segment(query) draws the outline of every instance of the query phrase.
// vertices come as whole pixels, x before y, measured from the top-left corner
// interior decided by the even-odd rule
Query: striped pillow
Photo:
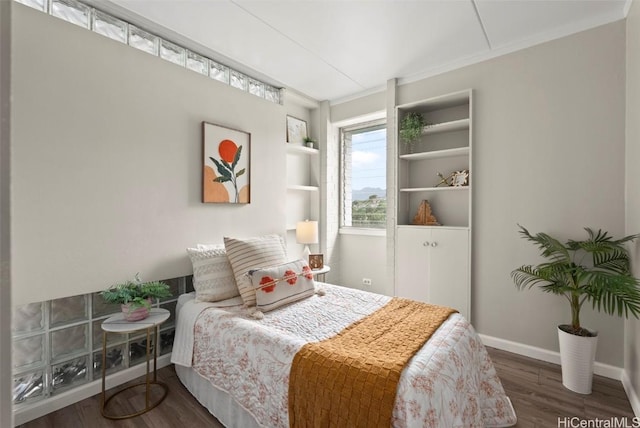
[[[242,239],[224,237],[224,243],[228,258],[234,273],[237,286],[241,296],[246,306],[256,306],[256,294],[250,278],[247,274],[250,270],[260,269],[260,268],[282,264],[286,262],[286,253],[283,239],[278,235],[265,235],[265,236]]]
[[[224,246],[220,245],[218,246],[204,246],[196,248],[187,248],[187,252],[192,263],[193,269],[193,283],[196,294],[196,300],[213,302],[227,299],[240,295],[236,284],[234,274],[226,254]]]

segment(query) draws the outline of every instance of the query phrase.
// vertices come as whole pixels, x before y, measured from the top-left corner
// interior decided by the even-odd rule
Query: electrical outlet
[[[369,278],[363,278],[362,280],[362,284],[367,286],[371,286],[372,284],[372,280]]]

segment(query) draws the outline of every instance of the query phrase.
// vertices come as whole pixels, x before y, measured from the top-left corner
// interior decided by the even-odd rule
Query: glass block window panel
[[[190,276],[185,277],[185,283],[186,281],[185,288],[185,292],[188,293],[195,291],[194,289],[193,282],[193,275],[188,275]]]
[[[213,61],[210,61],[210,68],[209,75],[211,78],[227,84],[229,84],[229,79],[230,73],[229,68],[221,64],[219,64]]]
[[[160,308],[167,309],[170,313],[170,315],[166,322],[161,325],[166,328],[166,327],[174,325],[175,321],[175,317],[177,301],[173,301],[173,302],[164,303],[160,305]]]
[[[233,87],[246,91],[248,87],[248,80],[246,76],[239,72],[232,70],[230,74],[230,85]]]
[[[169,290],[171,294],[171,296],[161,299],[161,301],[163,301],[175,299],[181,294],[180,287],[182,280],[182,278],[174,278],[170,279],[161,281],[169,285]],[[155,304],[155,300],[154,298],[154,302]]]
[[[88,301],[86,295],[79,295],[70,297],[53,300],[51,301],[50,312],[50,326],[53,327],[88,319]]]
[[[41,370],[38,371],[27,373],[14,377],[13,386],[13,403],[18,404],[36,400],[42,398],[44,395],[44,372]]]
[[[83,356],[78,358],[55,365],[52,366],[52,370],[51,389],[53,394],[59,393],[73,386],[85,383],[88,381],[88,369],[87,364],[88,356]]]
[[[265,88],[265,99],[272,102],[280,104],[280,90],[274,87],[267,85]]]
[[[94,320],[92,323],[93,350],[102,350],[103,331],[101,327],[102,323],[105,320],[102,319],[98,320]],[[126,342],[127,338],[127,334],[109,333],[108,332],[107,336],[107,346],[110,346],[114,344],[119,343]]]
[[[128,42],[129,46],[130,46],[148,53],[157,56],[159,51],[159,38],[154,35],[136,27],[130,24],[129,25],[129,38]]]
[[[171,352],[174,340],[175,334],[175,329],[172,329],[160,332],[159,340],[160,352],[160,356]]]
[[[121,308],[119,304],[110,303],[106,303],[100,294],[101,293],[95,293],[91,295],[92,300],[93,318],[102,316],[111,315],[121,311]]]
[[[117,346],[107,348],[106,361],[106,375],[122,370],[127,367],[124,357],[126,354],[126,344],[122,344]],[[102,350],[93,353],[93,380],[101,379],[102,373]]]
[[[185,59],[186,53],[185,49],[179,46],[165,40],[161,39],[160,44],[160,57],[178,65],[185,66]]]
[[[46,9],[46,1],[44,0],[17,0],[18,2],[43,12],[47,12]]]
[[[129,368],[146,361],[146,334],[143,338],[139,338],[134,340],[131,340],[129,344]],[[150,352],[150,358],[154,355]],[[149,351],[153,353],[153,348]]]
[[[259,97],[264,98],[264,85],[262,82],[252,79],[248,79],[249,85],[249,92],[253,95],[255,95]]]
[[[44,362],[45,354],[44,350],[45,344],[45,334],[39,334],[39,335],[18,339],[13,341],[12,363],[14,368],[20,369],[28,366],[37,364],[39,365]]]
[[[187,51],[187,58],[186,67],[191,70],[207,76],[209,75],[209,68],[208,59],[191,51]]]
[[[53,0],[51,7],[51,15],[62,19],[66,21],[88,29],[90,28],[90,17],[91,9],[87,6],[74,0]]]
[[[95,10],[93,16],[93,23],[92,27],[93,31],[97,33],[123,43],[127,43],[127,34],[128,32],[127,23],[104,13],[97,10]]]
[[[45,321],[44,316],[44,302],[37,302],[15,307],[13,310],[13,316],[12,329],[14,334],[20,334],[44,329],[44,325]]]
[[[77,353],[88,350],[88,324],[83,324],[81,325],[57,330],[50,333],[51,359],[58,359],[66,355]]]

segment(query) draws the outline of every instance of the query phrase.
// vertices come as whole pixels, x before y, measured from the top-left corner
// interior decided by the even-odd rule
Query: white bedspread
[[[288,427],[288,386],[290,365],[296,352],[307,342],[323,340],[334,335],[350,324],[381,307],[389,301],[391,297],[325,284],[326,295],[312,297],[265,314],[264,320],[256,320],[250,317],[242,306],[216,308],[184,299],[180,303],[173,353],[178,364],[189,365],[217,388],[226,391],[264,427]],[[399,383],[393,417],[393,427],[461,427],[510,426],[516,423],[515,414],[486,351],[472,326],[460,314],[454,314],[440,327],[427,343],[413,358],[403,372]],[[178,347],[192,348],[192,360],[186,361],[189,351]]]

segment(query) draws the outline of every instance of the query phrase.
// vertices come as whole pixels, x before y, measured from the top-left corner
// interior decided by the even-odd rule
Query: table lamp
[[[296,239],[298,243],[306,245],[305,246],[302,253],[302,259],[309,263],[309,256],[311,252],[309,248],[309,244],[318,244],[318,221],[313,221],[305,220],[305,221],[297,223],[296,230]]]

